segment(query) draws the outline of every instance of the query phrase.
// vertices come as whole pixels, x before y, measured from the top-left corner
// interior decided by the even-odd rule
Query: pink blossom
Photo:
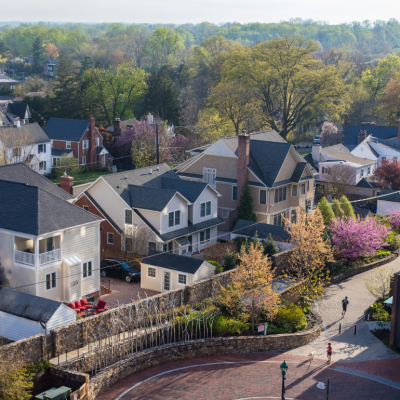
[[[393,210],[389,211],[389,215],[388,219],[391,224],[396,228],[400,228],[400,209],[396,209],[398,210]]]
[[[340,254],[348,258],[355,258],[363,256],[370,257],[376,255],[377,251],[388,244],[384,242],[385,237],[390,233],[391,229],[384,225],[379,224],[375,218],[367,218],[363,220],[359,219],[345,218],[338,218],[333,220],[330,228],[333,234],[332,241],[337,248],[339,253]]]

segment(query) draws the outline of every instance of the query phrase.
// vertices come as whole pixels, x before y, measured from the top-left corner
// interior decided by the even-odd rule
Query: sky
[[[14,21],[33,22],[43,21],[50,22],[97,22],[156,23],[199,23],[205,21],[214,23],[233,22],[247,23],[252,22],[277,22],[294,18],[310,19],[334,24],[355,21],[400,19],[400,2],[393,0],[336,0],[219,0],[60,0],[19,0],[17,10],[13,2],[7,1],[2,5],[0,15],[0,22]]]

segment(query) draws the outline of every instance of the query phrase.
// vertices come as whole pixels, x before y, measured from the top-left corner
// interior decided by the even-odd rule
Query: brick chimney
[[[358,143],[360,143],[366,138],[366,134],[367,134],[366,130],[360,130],[360,132],[358,134]]]
[[[399,139],[400,141],[400,118],[398,121],[398,128],[397,139]]]
[[[121,122],[120,118],[116,118],[113,123],[114,131],[114,136],[120,136],[121,132]]]
[[[237,176],[237,204],[239,204],[243,186],[244,186],[247,176],[247,167],[249,163],[250,136],[244,131],[238,137],[238,153]]]
[[[348,121],[348,114],[346,113],[344,117],[343,133],[343,137],[345,141],[346,133],[346,128]]]
[[[376,127],[377,126],[376,122],[371,122],[370,125],[372,127]]]
[[[88,118],[89,128],[89,140],[88,157],[88,161],[89,165],[94,165],[94,164],[96,160],[96,151],[95,138],[97,137],[95,123],[95,119],[94,117],[90,117]]]
[[[74,178],[68,175],[65,175],[60,177],[60,188],[67,192],[68,193],[73,194],[73,190],[72,188],[74,184]]]

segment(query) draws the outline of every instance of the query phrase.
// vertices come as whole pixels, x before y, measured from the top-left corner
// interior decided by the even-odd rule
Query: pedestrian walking
[[[331,360],[332,351],[332,347],[331,343],[328,343],[327,352],[327,359],[328,359],[327,363],[330,364]]]
[[[346,295],[345,299],[342,300],[342,316],[344,316],[347,310],[347,307],[349,303],[348,298]]]

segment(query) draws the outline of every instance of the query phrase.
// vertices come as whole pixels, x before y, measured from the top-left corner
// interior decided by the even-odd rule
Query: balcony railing
[[[26,252],[17,250],[14,250],[14,256],[15,262],[17,262],[34,266],[35,264],[35,255],[31,253]]]
[[[54,250],[39,254],[39,265],[41,265],[56,261],[61,260],[61,249],[54,249]]]

